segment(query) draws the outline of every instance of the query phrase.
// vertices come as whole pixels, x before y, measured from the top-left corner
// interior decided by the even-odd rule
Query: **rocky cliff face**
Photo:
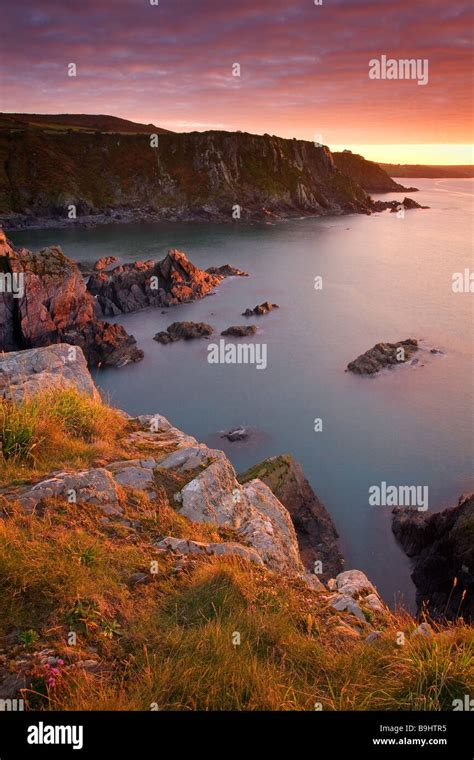
[[[392,527],[394,534],[408,556],[414,558],[413,580],[417,588],[417,600],[420,607],[426,607],[429,614],[435,618],[455,619],[461,615],[468,621],[474,620],[474,495],[467,498],[462,498],[456,507],[446,509],[439,513],[429,515],[402,508],[395,508]]]
[[[333,153],[334,162],[338,169],[360,185],[366,192],[371,193],[408,192],[418,191],[416,187],[405,187],[395,182],[380,165],[374,162],[366,160],[363,156],[347,151]]]
[[[3,274],[16,277],[17,293],[3,286],[0,292],[0,350],[5,351],[50,345],[56,343],[66,342],[82,348],[90,365],[121,365],[142,359],[143,354],[136,346],[136,341],[119,325],[114,325],[98,320],[95,314],[94,298],[87,292],[84,280],[76,264],[68,259],[57,245],[35,254],[26,249],[13,247],[0,229],[0,267]]]
[[[242,218],[264,218],[268,215],[332,214],[370,211],[370,199],[353,177],[340,171],[328,149],[303,140],[290,140],[268,135],[260,136],[243,133],[214,132],[159,135],[159,147],[151,148],[149,135],[48,131],[35,128],[12,130],[4,127],[0,132],[0,214],[25,214],[31,217],[54,217],[67,223],[68,206],[73,203],[79,216],[116,210],[152,213],[168,218],[214,218],[231,219],[234,205],[240,206]]]

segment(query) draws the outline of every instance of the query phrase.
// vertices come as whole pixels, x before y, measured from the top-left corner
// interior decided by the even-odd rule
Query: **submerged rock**
[[[379,343],[353,361],[348,364],[347,370],[357,374],[368,375],[375,374],[386,367],[390,367],[404,363],[409,360],[418,349],[418,341],[410,338],[396,343]]]
[[[417,589],[417,600],[420,610],[423,606],[433,618],[446,618],[454,620],[460,615],[467,621],[474,621],[474,494],[467,498],[461,498],[458,505],[430,515],[412,509],[396,507],[393,511],[392,531],[407,555],[414,559],[414,568],[411,576]]]
[[[266,483],[278,499],[287,509],[295,527],[300,553],[303,563],[308,570],[314,572],[315,564],[318,560],[322,562],[322,571],[319,576],[325,580],[337,574],[342,570],[344,561],[337,544],[338,536],[335,526],[329,514],[314,492],[304,475],[301,465],[289,454],[269,458],[239,476],[239,482],[244,483],[250,479],[257,478]]]
[[[158,333],[154,336],[154,340],[163,344],[166,344],[184,339],[184,340],[197,339],[210,336],[213,332],[213,328],[208,324],[202,322],[198,323],[187,321],[173,323],[164,331]]]
[[[221,437],[226,439],[231,442],[241,441],[247,439],[249,436],[249,431],[243,427],[238,428],[234,428],[229,431],[222,434]]]

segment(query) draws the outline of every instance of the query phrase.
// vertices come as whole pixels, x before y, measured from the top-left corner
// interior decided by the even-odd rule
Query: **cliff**
[[[25,351],[0,358],[1,395],[0,406],[0,699],[24,698],[27,710],[283,710],[452,709],[453,700],[467,695],[474,676],[474,663],[469,655],[473,631],[461,623],[448,627],[419,625],[408,615],[389,612],[368,578],[359,570],[344,571],[324,584],[317,576],[304,570],[290,513],[263,481],[254,477],[241,484],[224,453],[211,449],[176,428],[158,413],[133,418],[102,403],[94,389],[82,356],[69,368],[70,345]],[[289,503],[305,495],[289,481],[283,494]],[[42,380],[33,390],[40,363]]]
[[[290,140],[268,135],[213,131],[201,133],[159,134],[159,147],[151,147],[149,134],[115,132],[49,125],[17,123],[14,128],[5,119],[0,124],[0,213],[11,219],[12,214],[26,215],[24,219],[16,218],[16,226],[30,222],[36,217],[50,218],[68,223],[68,206],[74,203],[79,217],[115,212],[154,215],[159,218],[202,219],[232,219],[233,206],[240,205],[242,218],[264,218],[269,215],[333,214],[371,211],[370,199],[354,178],[341,172],[328,149],[303,140]]]
[[[344,174],[348,176],[368,193],[414,192],[418,189],[414,187],[405,187],[395,182],[384,169],[382,166],[374,162],[366,160],[363,156],[347,151],[341,152],[333,152],[333,156],[336,167]]]

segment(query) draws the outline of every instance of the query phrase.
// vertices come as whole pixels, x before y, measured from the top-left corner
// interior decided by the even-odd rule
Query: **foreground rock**
[[[193,265],[188,259],[186,254],[175,249],[171,249],[163,260],[157,262],[152,260],[144,262],[140,261],[119,266],[107,272],[103,271],[94,274],[90,277],[87,288],[95,296],[104,316],[135,312],[151,306],[170,306],[175,304],[189,302],[203,297],[211,292],[225,277],[221,274],[211,274]]]
[[[412,577],[417,589],[417,601],[420,609],[425,607],[433,618],[446,618],[454,620],[460,615],[467,621],[474,621],[474,494],[467,498],[461,498],[458,506],[430,515],[405,508],[394,508],[393,513],[392,531],[408,556],[414,558],[414,567]]]
[[[17,298],[13,292],[0,292],[0,350],[7,351],[46,346],[59,343],[68,343],[81,347],[90,366],[119,366],[142,359],[144,353],[137,348],[135,339],[126,333],[123,327],[100,321],[96,316],[94,298],[87,292],[83,277],[77,265],[66,257],[59,246],[45,248],[37,254],[23,248],[16,248],[9,243],[4,234],[0,230],[0,267],[2,271],[16,280],[22,286]]]
[[[190,540],[168,537],[157,543],[157,548],[174,552],[179,554],[190,555],[221,556],[232,556],[242,558],[260,565],[264,564],[258,553],[253,549],[244,546],[235,542],[211,543],[204,543]]]
[[[173,322],[166,330],[158,333],[154,336],[154,340],[163,344],[166,344],[184,339],[185,340],[197,339],[210,336],[213,332],[213,327],[205,323],[185,322]]]
[[[357,374],[366,375],[372,375],[387,367],[390,367],[407,362],[418,350],[418,341],[410,338],[396,343],[379,343],[353,361],[348,364],[347,370]]]
[[[0,355],[0,397],[5,399],[18,401],[46,390],[59,389],[69,389],[73,388],[94,398],[99,400],[99,395],[88,370],[82,349],[68,345],[59,344],[49,347],[9,353]]]
[[[259,305],[258,305],[252,309],[249,308],[245,310],[242,315],[248,317],[256,315],[257,316],[265,315],[274,309],[279,308],[278,304],[273,304],[267,301]]]
[[[226,336],[241,337],[245,337],[253,335],[257,332],[257,327],[254,325],[244,326],[246,325],[239,325],[235,326],[231,326],[225,330],[221,332],[221,335]]]
[[[350,570],[338,574],[335,579],[329,580],[328,587],[335,592],[331,600],[331,606],[339,612],[346,612],[353,615],[363,623],[369,622],[374,615],[383,615],[386,611],[385,606],[373,585],[362,571],[356,570]]]
[[[319,561],[323,564],[320,576],[323,580],[333,577],[342,571],[344,561],[337,544],[338,535],[331,517],[314,492],[306,478],[300,465],[288,454],[273,457],[258,464],[239,476],[239,482],[244,483],[250,479],[257,478],[266,484],[289,512],[296,532],[300,554],[304,565],[310,572],[315,570],[315,562]]]

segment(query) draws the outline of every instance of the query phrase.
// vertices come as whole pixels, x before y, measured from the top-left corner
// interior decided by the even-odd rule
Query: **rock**
[[[101,271],[92,275],[87,284],[88,289],[96,298],[104,315],[110,315],[135,312],[150,306],[159,307],[188,302],[204,297],[223,280],[223,274],[210,274],[193,265],[188,259],[186,254],[175,249],[170,249],[166,257],[160,261],[139,261],[119,266],[108,272]]]
[[[367,620],[361,608],[357,602],[350,596],[339,594],[331,601],[331,606],[338,611],[346,611],[351,614],[355,615],[358,619],[365,623]]]
[[[382,200],[372,201],[372,211],[379,212],[389,209],[391,213],[397,213],[400,209],[402,207],[407,210],[416,209],[427,209],[430,207],[421,205],[412,199],[406,197],[401,201],[380,201]]]
[[[254,549],[247,547],[235,542],[213,543],[203,543],[190,540],[168,537],[157,543],[157,548],[164,549],[186,555],[226,556],[236,556],[259,565],[263,565],[263,561],[259,555]]]
[[[159,463],[160,468],[165,469],[171,469],[176,472],[180,473],[192,471],[208,466],[215,461],[224,461],[226,458],[222,451],[210,449],[203,445],[184,447],[172,453]]]
[[[460,616],[469,622],[474,620],[474,495],[461,498],[458,505],[433,514],[422,513],[416,510],[398,507],[393,510],[392,531],[407,555],[414,559],[414,568],[411,576],[417,589],[417,602],[420,610],[424,608],[433,619],[447,618],[453,620]]]
[[[211,267],[206,270],[208,274],[221,276],[225,278],[233,276],[248,277],[249,275],[248,273],[243,271],[228,264],[226,264],[219,267]]]
[[[306,478],[301,467],[289,453],[270,458],[258,464],[239,476],[239,481],[243,483],[256,477],[268,485],[277,498],[287,509],[295,527],[301,558],[305,567],[311,571],[314,571],[316,561],[322,561],[322,572],[319,577],[326,580],[342,571],[344,561],[337,544],[338,536],[335,526],[329,514],[314,492]]]
[[[1,489],[0,494],[13,501],[17,501],[28,513],[36,509],[43,499],[57,497],[62,497],[70,503],[72,508],[77,504],[87,503],[101,507],[108,505],[116,508],[120,506],[120,493],[117,485],[111,474],[106,469],[98,468],[72,473],[61,472],[34,485],[15,489]]]
[[[137,572],[132,574],[128,580],[128,584],[131,588],[135,588],[136,586],[143,585],[148,585],[153,582],[152,576],[147,573],[141,572]]]
[[[67,343],[81,347],[90,366],[108,365],[119,366],[142,359],[144,353],[136,348],[136,341],[119,325],[102,322],[97,319],[94,298],[87,291],[83,277],[76,263],[66,257],[59,246],[45,248],[37,254],[23,248],[15,248],[6,239],[4,233],[0,230],[0,266],[2,270],[22,278],[24,292],[17,298],[11,293],[0,293],[0,350],[9,351]]]
[[[222,434],[221,437],[226,439],[231,442],[233,442],[245,440],[249,437],[249,433],[247,429],[243,427],[238,428],[234,428],[227,432]]]
[[[367,193],[373,193],[413,192],[418,189],[411,187],[407,188],[395,182],[380,165],[372,161],[367,160],[360,155],[347,150],[332,153],[336,167],[345,175],[349,177],[363,188]]]
[[[365,574],[359,570],[350,570],[339,573],[335,579],[337,591],[341,594],[355,598],[357,598],[366,594],[376,594],[376,590]]]
[[[9,353],[0,355],[0,397],[11,400],[19,401],[26,397],[30,397],[45,390],[74,388],[96,400],[100,397],[87,367],[83,352],[80,348],[64,344],[58,344],[52,346]]]
[[[115,462],[107,465],[107,470],[111,472],[115,480],[120,486],[154,493],[155,489],[154,474],[153,470],[156,465],[155,459],[147,460],[127,460],[120,462]]]
[[[420,636],[424,638],[432,638],[434,634],[430,626],[426,622],[422,622],[414,631],[413,636],[418,637]]]
[[[410,338],[396,343],[378,343],[371,349],[362,354],[353,361],[348,364],[347,370],[357,374],[366,375],[371,375],[377,373],[384,368],[404,363],[409,360],[418,349],[418,341]]]
[[[221,332],[221,335],[226,336],[242,337],[246,337],[255,334],[258,328],[254,325],[245,326],[243,325],[238,325],[236,326],[231,326],[225,330]]]
[[[372,643],[383,634],[382,633],[381,631],[371,631],[373,632],[369,633],[365,640],[366,643]]]
[[[167,344],[173,342],[183,339],[188,340],[201,338],[210,336],[213,332],[213,328],[209,325],[205,323],[185,322],[174,322],[168,327],[166,332],[159,332],[154,337],[155,340],[163,344]]]
[[[249,309],[249,308],[244,311],[242,315],[247,317],[256,315],[257,316],[265,315],[266,314],[274,309],[279,308],[278,304],[273,304],[267,301],[259,305],[258,305],[253,309]]]
[[[105,269],[111,265],[117,263],[118,259],[116,256],[104,256],[97,261],[93,267],[94,271],[101,271]]]

